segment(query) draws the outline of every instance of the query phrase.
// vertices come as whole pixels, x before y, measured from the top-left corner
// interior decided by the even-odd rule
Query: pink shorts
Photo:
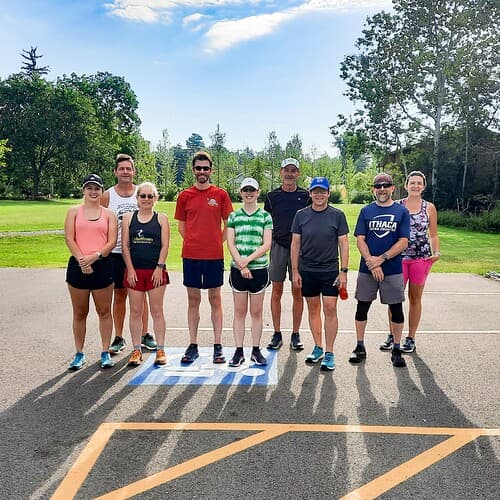
[[[127,279],[127,271],[125,268],[125,274],[123,284],[124,287],[143,292],[151,290],[155,288],[152,281],[152,275],[155,269],[135,269],[136,274],[137,278],[137,282],[135,287],[130,286]],[[161,286],[169,284],[169,277],[167,271],[164,269],[162,272],[162,276],[163,278]]]
[[[412,284],[424,286],[429,273],[433,263],[431,259],[419,258],[421,259],[403,259],[403,271],[404,283],[406,287],[408,281]]]

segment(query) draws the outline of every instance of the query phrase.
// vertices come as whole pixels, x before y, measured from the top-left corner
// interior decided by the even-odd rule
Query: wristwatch
[[[340,271],[346,273],[348,272],[348,268],[341,268]]]
[[[167,264],[157,263],[156,267],[163,268],[161,269],[166,269],[166,265]]]
[[[103,258],[103,257],[101,252],[97,251],[96,253],[99,261],[100,260]]]
[[[385,261],[389,260],[389,258],[387,254],[387,252],[386,254],[385,252],[381,255],[384,260]]]

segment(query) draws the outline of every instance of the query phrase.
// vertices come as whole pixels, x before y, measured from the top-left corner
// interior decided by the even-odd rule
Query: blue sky
[[[318,155],[323,152],[334,153],[328,128],[339,114],[353,111],[352,104],[342,94],[346,88],[339,76],[341,59],[354,51],[355,40],[361,33],[366,17],[391,6],[390,0],[254,0],[247,2],[236,0],[1,0],[0,19],[0,77],[4,78],[21,68],[21,50],[36,46],[44,56],[40,63],[50,66],[49,80],[66,73],[89,74],[104,70],[125,77],[138,96],[142,135],[154,145],[160,139],[163,128],[168,130],[172,144],[183,143],[194,132],[199,133],[208,145],[218,122],[226,137],[226,146],[232,149],[248,147],[259,150],[265,146],[268,133],[274,129],[283,147],[292,134],[299,133],[307,153],[315,146]]]

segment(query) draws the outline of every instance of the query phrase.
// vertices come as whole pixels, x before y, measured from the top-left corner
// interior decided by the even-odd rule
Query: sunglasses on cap
[[[386,182],[382,183],[375,183],[373,186],[375,189],[388,188],[392,186],[393,184]]]
[[[243,188],[240,190],[243,192],[256,192],[257,190],[255,188],[248,186]]]
[[[148,194],[142,193],[138,195],[141,199],[153,199],[154,197],[154,195],[152,194]]]
[[[207,166],[196,166],[193,168],[197,171],[202,171],[207,172],[211,170],[211,167]]]

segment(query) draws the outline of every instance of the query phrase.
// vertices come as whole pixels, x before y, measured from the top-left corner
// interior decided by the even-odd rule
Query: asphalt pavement
[[[86,351],[88,363],[76,374],[66,371],[74,350],[71,332],[71,308],[62,270],[0,268],[3,290],[0,308],[0,332],[4,347],[0,352],[0,442],[2,498],[135,498],[146,499],[347,498],[498,499],[500,470],[500,363],[500,282],[468,274],[431,274],[424,295],[424,312],[417,340],[417,352],[406,356],[408,368],[396,369],[390,364],[390,354],[377,349],[387,332],[386,308],[375,302],[370,310],[366,341],[368,355],[365,363],[353,367],[347,360],[354,345],[355,273],[349,272],[350,300],[339,302],[339,333],[335,347],[336,370],[326,373],[303,362],[313,346],[305,310],[301,332],[306,349],[301,352],[290,351],[287,341],[277,355],[277,384],[267,385],[129,385],[136,372],[126,365],[131,346],[116,358],[117,367],[103,371],[98,365],[100,346],[94,309],[89,315]],[[165,301],[168,347],[187,346],[186,296],[180,273],[171,273]],[[227,284],[223,287],[224,323],[224,345],[232,346],[232,294]],[[208,346],[212,343],[208,299],[203,293],[199,345]],[[283,306],[283,333],[289,339],[291,295],[287,284]],[[272,330],[268,291],[265,303],[263,345],[271,338]],[[251,346],[248,328],[246,345]]]

